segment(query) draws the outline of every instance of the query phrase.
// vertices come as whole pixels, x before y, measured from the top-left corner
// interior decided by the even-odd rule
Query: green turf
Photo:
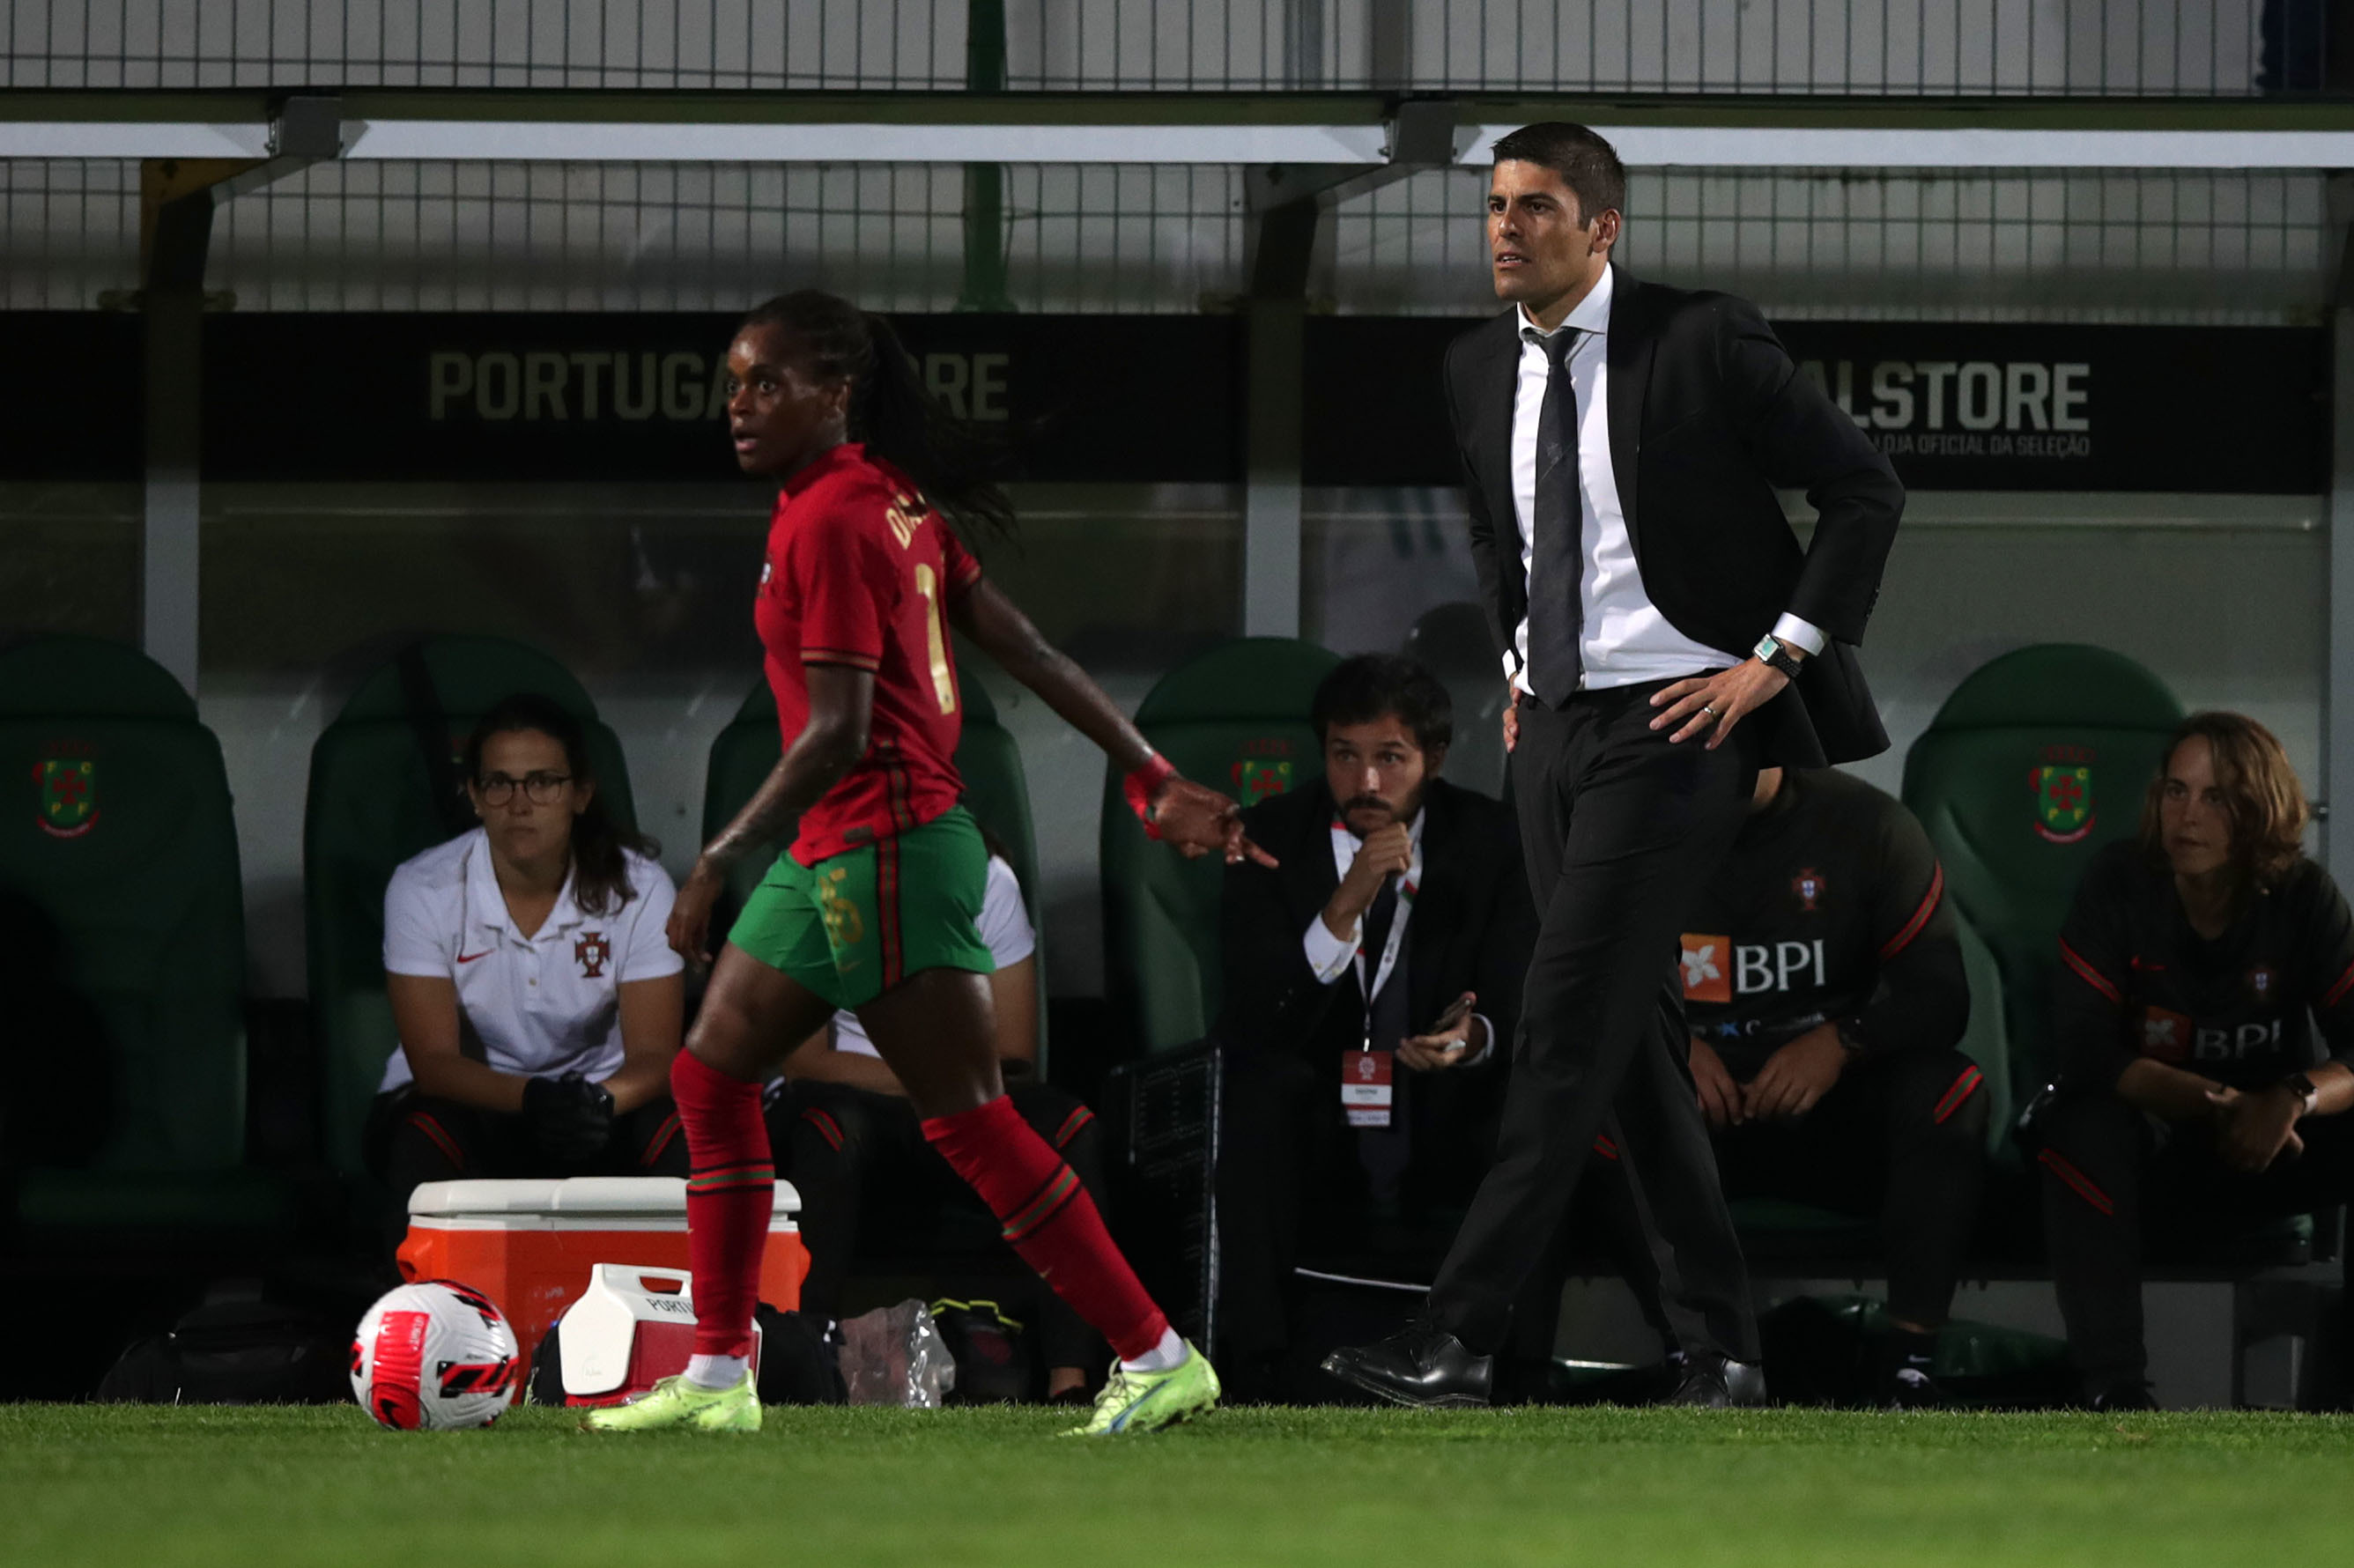
[[[557,1411],[520,1410],[487,1432],[399,1436],[374,1429],[356,1408],[236,1409],[0,1405],[0,1563],[175,1565],[223,1563],[677,1565],[1014,1564],[1255,1563],[1373,1564],[1969,1564],[2318,1563],[2341,1560],[2354,1530],[2354,1421],[2264,1415],[1940,1415],[1571,1410],[1450,1414],[1236,1410],[1161,1436],[1077,1443],[1053,1440],[1059,1418],[1045,1410],[774,1410],[758,1438],[589,1438]]]

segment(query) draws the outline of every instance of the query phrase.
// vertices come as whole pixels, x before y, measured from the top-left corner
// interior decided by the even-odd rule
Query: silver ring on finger
[[[1704,704],[1701,711],[1706,714],[1712,719],[1721,719],[1723,715],[1712,705]]]

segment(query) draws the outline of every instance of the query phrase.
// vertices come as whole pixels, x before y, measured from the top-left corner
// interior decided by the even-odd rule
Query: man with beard
[[[1291,1287],[1303,1233],[1344,1250],[1373,1225],[1459,1212],[1484,1169],[1535,925],[1512,814],[1500,803],[1438,779],[1452,733],[1447,690],[1411,659],[1362,654],[1338,665],[1318,687],[1310,715],[1324,751],[1324,775],[1307,788],[1264,800],[1243,813],[1246,832],[1278,863],[1229,868],[1223,915],[1225,998],[1218,1032],[1227,1064],[1217,1180],[1221,1360],[1231,1395],[1269,1398],[1290,1335]]]

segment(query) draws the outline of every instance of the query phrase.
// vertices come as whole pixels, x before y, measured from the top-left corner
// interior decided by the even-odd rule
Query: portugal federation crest
[[[35,769],[39,808],[38,825],[45,833],[58,839],[76,839],[93,830],[99,819],[94,758],[83,757],[54,757],[37,763]]]
[[[603,968],[610,956],[610,943],[602,932],[590,931],[583,934],[575,942],[575,959],[580,964],[583,979],[601,979]]]
[[[2031,769],[2031,783],[2035,801],[2034,832],[2049,843],[2066,844],[2081,842],[2092,832],[2095,820],[2091,766],[2042,764]]]
[[[1814,867],[1802,867],[1791,883],[1792,892],[1801,900],[1804,911],[1809,913],[1817,912],[1819,899],[1826,890],[1827,881]]]

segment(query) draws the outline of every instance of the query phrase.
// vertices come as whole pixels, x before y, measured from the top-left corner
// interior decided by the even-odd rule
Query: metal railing
[[[1754,299],[1780,317],[2090,321],[2259,324],[2318,321],[2327,302],[2334,247],[2323,175],[2303,173],[2090,171],[2051,174],[1986,170],[1903,175],[1756,170],[1640,170],[1630,173],[1626,223],[1616,254],[1634,272],[1670,283],[1723,288]],[[1482,171],[1454,170],[1422,173],[1341,207],[1334,217],[1331,267],[1311,284],[1341,310],[1375,313],[1474,313],[1494,308],[1479,217],[1487,184]]]
[[[1267,90],[1316,89],[1553,93],[2232,97],[2318,93],[2333,87],[2332,0],[0,0],[0,86],[21,88],[517,88],[716,90]]]
[[[216,217],[207,285],[239,310],[734,311],[786,285],[832,284],[881,310],[931,312],[969,304],[965,170],[950,165],[380,164],[323,164],[224,206]],[[1635,172],[1620,258],[1639,275],[1734,290],[1780,315],[2203,323],[2309,322],[2321,317],[2334,254],[2322,176],[2302,174],[1968,171],[1925,175],[1839,176],[1771,170]],[[1023,312],[1183,313],[1222,305],[1246,288],[1240,175],[1225,166],[1014,165],[1004,172],[1002,302]],[[1363,313],[1474,314],[1494,308],[1484,261],[1479,172],[1426,172],[1339,207],[1309,284],[1320,308]],[[0,309],[90,309],[138,287],[137,170],[129,164],[0,163]]]

